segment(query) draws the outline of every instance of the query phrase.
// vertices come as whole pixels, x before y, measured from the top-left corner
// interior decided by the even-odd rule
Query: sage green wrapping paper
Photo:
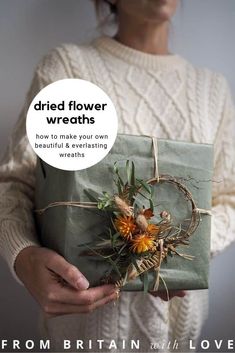
[[[86,191],[95,196],[101,195],[103,190],[112,194],[117,191],[114,181],[114,174],[113,170],[114,162],[118,161],[122,165],[128,159],[134,162],[136,178],[147,180],[154,176],[154,160],[152,139],[146,136],[118,135],[113,147],[107,156],[100,162],[94,166],[80,171],[63,171],[50,166],[39,159],[36,170],[36,184],[35,205],[36,209],[40,209],[55,201],[90,201]],[[75,265],[88,279],[91,287],[99,285],[101,278],[110,265],[99,256],[79,256],[84,248],[77,246],[88,242],[92,243],[97,240],[97,235],[104,231],[110,223],[110,215],[97,209],[88,209],[70,206],[59,206],[48,209],[41,215],[36,214],[39,235],[42,245],[55,250],[62,255],[71,263]],[[197,207],[210,210],[211,206],[211,186],[213,167],[213,150],[212,145],[173,141],[158,138],[158,169],[160,175],[167,174],[181,179],[191,192],[196,203]],[[176,249],[180,252],[195,256],[192,261],[177,256],[167,257],[167,262],[163,261],[160,273],[166,283],[168,290],[189,289],[199,289],[208,288],[208,277],[210,246],[211,216],[202,214],[200,224],[196,231],[190,238],[190,247],[183,246]],[[156,206],[155,215],[163,210],[170,212],[175,224],[179,224],[185,219],[190,217],[190,209],[189,204],[177,188],[167,183],[155,184],[153,199]],[[123,290],[132,291],[143,291],[143,283],[139,277],[124,286]],[[150,289],[154,284],[155,272],[149,271],[149,277]],[[160,289],[164,289],[163,282],[160,280]]]

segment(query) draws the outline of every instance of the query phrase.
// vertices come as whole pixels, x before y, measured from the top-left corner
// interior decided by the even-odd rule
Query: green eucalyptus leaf
[[[142,180],[139,180],[140,183],[143,188],[150,194],[151,194],[151,186],[149,184]]]
[[[128,159],[126,162],[126,171],[128,184],[131,185],[131,171],[130,162]]]
[[[118,174],[119,168],[118,170],[117,162],[114,162],[114,168],[113,166],[114,170],[114,173]]]
[[[118,193],[119,195],[122,194],[122,186],[120,181],[119,178],[116,184],[118,189]]]
[[[150,207],[151,211],[154,212],[154,205],[152,199],[149,199]]]
[[[88,198],[91,202],[97,202],[97,198],[88,191],[86,190],[84,190],[84,192]]]
[[[135,183],[135,166],[133,161],[132,160],[131,169],[131,185],[133,185],[134,187]]]

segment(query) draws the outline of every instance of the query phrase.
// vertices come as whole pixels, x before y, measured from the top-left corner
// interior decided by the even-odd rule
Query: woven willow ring
[[[188,238],[194,233],[197,228],[199,224],[201,219],[200,215],[200,211],[197,206],[193,198],[192,194],[188,189],[187,187],[174,177],[167,175],[162,175],[158,177],[160,178],[153,178],[148,180],[146,184],[153,185],[159,184],[162,183],[167,183],[175,185],[178,189],[184,196],[186,201],[189,201],[192,209],[191,214],[190,220],[186,230],[182,230],[181,235],[178,235],[175,240],[174,245],[178,245],[177,240],[181,241],[180,240]]]

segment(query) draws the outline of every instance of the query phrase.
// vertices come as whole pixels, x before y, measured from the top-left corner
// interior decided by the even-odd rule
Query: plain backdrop
[[[51,48],[63,42],[81,43],[98,35],[95,16],[91,0],[0,0],[0,154],[3,150],[8,140],[8,136],[19,114],[36,65],[41,57]],[[181,5],[173,21],[171,31],[171,51],[179,53],[196,65],[204,66],[223,73],[228,80],[234,96],[235,88],[235,70],[234,63],[235,49],[234,45],[235,21],[235,0],[184,0]],[[208,339],[235,339],[235,317],[234,313],[235,301],[234,261],[235,255],[235,247],[232,246],[212,262],[210,277],[210,306],[209,317],[202,333],[202,337]],[[28,339],[37,337],[37,319],[38,309],[36,304],[24,288],[19,285],[13,280],[5,263],[0,258],[0,338],[10,339],[15,338]]]

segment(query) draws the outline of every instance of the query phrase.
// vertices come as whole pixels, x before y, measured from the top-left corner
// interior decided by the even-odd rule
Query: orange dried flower
[[[149,219],[154,216],[154,214],[150,208],[147,209],[146,208],[143,212],[143,216],[144,215],[146,219]]]
[[[148,224],[147,231],[151,236],[153,236],[159,234],[160,230],[160,227],[154,224]]]
[[[132,238],[132,233],[135,231],[136,227],[135,223],[134,222],[134,218],[131,216],[120,216],[116,219],[115,219],[114,223],[118,232],[125,238],[129,239],[128,240]]]
[[[147,251],[153,249],[154,245],[154,238],[149,236],[145,233],[144,233],[131,240],[132,244],[130,248],[134,253],[142,253]]]

